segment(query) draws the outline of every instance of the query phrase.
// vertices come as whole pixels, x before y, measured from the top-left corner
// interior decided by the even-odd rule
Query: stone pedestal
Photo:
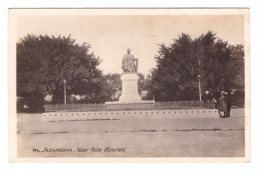
[[[122,86],[122,93],[119,99],[119,102],[124,103],[136,103],[141,102],[141,97],[138,92],[138,80],[139,78],[137,74],[135,73],[125,73],[121,76]]]
[[[121,95],[119,99],[119,101],[107,102],[104,104],[119,104],[136,103],[154,103],[154,100],[141,100],[141,97],[138,92],[138,82],[139,76],[135,73],[125,73],[121,76],[122,86],[122,91]]]

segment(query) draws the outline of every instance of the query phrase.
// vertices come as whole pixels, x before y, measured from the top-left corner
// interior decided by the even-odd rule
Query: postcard
[[[9,162],[250,162],[250,80],[249,9],[207,9],[202,9],[9,9],[9,92]]]

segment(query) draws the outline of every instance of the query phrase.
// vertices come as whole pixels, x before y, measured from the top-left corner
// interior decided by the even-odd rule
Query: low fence
[[[117,104],[119,103],[111,104],[78,104],[58,105],[44,105],[45,111],[46,112],[77,112],[96,111],[103,111],[124,110],[159,110],[166,109],[164,110],[171,109],[202,109],[200,108],[209,109],[213,109],[215,106],[214,102],[210,102],[190,101],[176,101],[172,102],[166,102],[146,103],[135,103]]]

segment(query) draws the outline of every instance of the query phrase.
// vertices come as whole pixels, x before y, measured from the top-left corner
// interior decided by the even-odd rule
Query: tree
[[[89,98],[88,102],[96,102],[96,93],[100,92],[101,88],[101,82],[102,72],[97,67],[100,63],[100,58],[89,52],[90,45],[85,43],[81,45],[76,44],[74,39],[71,39],[70,36],[66,37],[60,37],[62,36],[54,37],[55,36],[50,37],[46,35],[42,36],[28,35],[17,43],[17,96],[33,98],[35,96],[32,94],[36,92],[37,98],[42,98],[48,94],[53,95],[53,104],[63,104],[63,81],[67,80],[67,94],[79,94],[81,95],[86,94]]]
[[[228,90],[236,88],[244,88],[244,50],[242,45],[230,45],[226,42],[219,38],[211,32],[209,32],[205,35],[203,35],[198,39],[193,42],[198,42],[203,51],[197,53],[197,54],[201,61],[201,69],[200,73],[202,81],[201,83],[203,90],[208,90],[210,89],[214,91],[219,90],[217,91],[224,90]]]
[[[197,67],[196,58],[194,55],[194,46],[191,38],[187,34],[183,34],[176,40],[173,41],[175,42],[168,47],[167,48],[164,44],[160,45],[159,55],[155,57],[157,64],[156,68],[153,69],[152,72],[151,82],[152,90],[157,101],[165,101],[182,100],[191,99],[195,97],[196,91],[196,82],[197,72],[196,74]]]
[[[141,73],[137,73],[138,77],[138,91],[140,95],[145,88],[145,82],[146,82],[143,74]]]
[[[152,81],[151,77],[152,78],[151,74],[148,74],[144,81],[143,88],[143,90],[147,91],[146,96],[145,96],[141,99],[146,100],[153,100],[154,95],[153,90]]]
[[[159,46],[159,55],[155,57],[157,64],[156,68],[152,69],[151,74],[152,74],[151,78],[150,91],[154,93],[155,99],[159,101],[188,100],[197,100],[199,95],[198,86],[198,75],[201,75],[201,81],[202,91],[209,90],[215,91],[218,90],[225,90],[235,88],[244,87],[244,51],[242,45],[233,46],[224,41],[211,32],[209,32],[205,35],[201,35],[200,37],[193,40],[186,34],[180,35],[178,39],[174,40],[172,44],[168,47],[163,44]]]
[[[102,91],[100,95],[99,96],[102,103],[106,102],[107,101],[113,101],[118,100],[119,95],[117,95],[122,89],[122,82],[120,78],[121,76],[120,74],[114,73],[115,74],[111,74],[103,75],[102,80]]]

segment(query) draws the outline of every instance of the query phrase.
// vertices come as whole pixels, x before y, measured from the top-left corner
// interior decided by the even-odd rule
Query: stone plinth
[[[125,73],[121,76],[122,86],[122,93],[119,99],[119,101],[111,102],[107,102],[104,104],[108,104],[133,103],[154,103],[154,100],[146,101],[141,100],[141,97],[138,92],[138,82],[139,76],[135,73]]]
[[[119,102],[128,103],[136,103],[141,102],[141,97],[138,92],[138,80],[139,78],[137,74],[135,73],[128,73],[130,74],[125,73],[121,76],[122,86],[122,93],[119,99]]]

